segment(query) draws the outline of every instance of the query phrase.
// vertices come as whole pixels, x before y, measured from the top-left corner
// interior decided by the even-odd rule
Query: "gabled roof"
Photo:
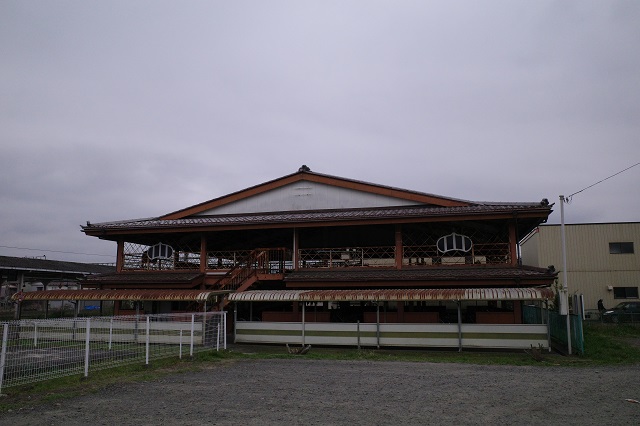
[[[500,215],[509,215],[518,214],[521,219],[528,215],[545,220],[552,208],[546,203],[502,203],[474,202],[344,178],[312,172],[304,165],[295,173],[158,217],[152,218],[90,224],[81,228],[89,235],[104,236],[108,233],[115,233],[126,230],[131,231],[156,230],[177,231],[188,228],[213,229],[232,229],[236,227],[259,227],[298,224],[302,226],[311,226],[322,223],[356,221],[374,223],[381,220],[405,218],[410,221],[424,218],[453,217],[470,217],[479,218],[490,214],[494,219]],[[296,182],[312,182],[330,187],[370,194],[391,200],[399,200],[403,205],[332,209],[331,206],[310,210],[252,212],[248,213],[214,214],[216,209],[281,189]]]
[[[167,214],[158,218],[162,220],[185,218],[218,207],[279,188],[283,187],[292,183],[303,181],[315,182],[335,187],[351,189],[363,192],[386,196],[414,202],[416,204],[426,204],[445,207],[466,206],[475,204],[469,201],[420,192],[403,189],[356,180],[318,173],[311,171],[304,165],[295,173],[217,198]]]

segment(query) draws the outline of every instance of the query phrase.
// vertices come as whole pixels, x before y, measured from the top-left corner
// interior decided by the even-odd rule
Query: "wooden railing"
[[[243,259],[239,262],[235,263],[229,271],[214,284],[214,288],[219,289],[227,289],[237,291],[251,278],[260,274],[279,274],[284,273],[286,263],[285,258],[286,250],[283,248],[259,248],[252,251]]]
[[[301,249],[298,251],[299,257],[299,268],[331,268],[351,266],[384,266],[389,267],[395,264],[395,246],[381,246],[379,247],[347,247],[317,248]]]
[[[396,246],[375,246],[373,247],[341,247],[319,248],[307,248],[298,250],[298,268],[302,269],[313,268],[366,267],[396,267]],[[467,252],[445,253],[440,253],[435,245],[406,246],[402,247],[402,266],[441,266],[479,264],[509,264],[511,260],[509,243],[476,243],[472,249]]]

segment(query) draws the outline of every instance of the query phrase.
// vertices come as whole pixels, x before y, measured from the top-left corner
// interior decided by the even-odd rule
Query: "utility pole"
[[[568,355],[572,355],[572,346],[570,328],[569,301],[567,278],[566,242],[564,212],[564,205],[567,200],[571,200],[573,196],[601,183],[630,169],[639,165],[640,163],[637,163],[618,172],[580,190],[566,197],[562,195],[559,196],[561,207],[560,206],[561,216],[561,228],[562,250],[562,261],[563,283],[560,300],[560,315],[566,315],[567,343]]]
[[[562,265],[563,278],[562,293],[560,299],[560,315],[566,315],[567,345],[568,355],[572,355],[572,347],[570,327],[570,322],[569,301],[568,294],[567,271],[566,246],[565,224],[564,217],[564,208],[565,198],[563,194],[559,196],[561,207],[560,205],[561,217],[561,229],[562,251]]]

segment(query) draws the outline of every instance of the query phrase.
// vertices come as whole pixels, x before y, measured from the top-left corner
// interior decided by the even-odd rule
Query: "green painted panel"
[[[299,330],[279,330],[257,329],[241,329],[236,331],[236,334],[243,335],[260,335],[281,336],[302,336],[301,331]]]
[[[380,335],[381,338],[393,338],[404,339],[409,338],[416,339],[414,338],[431,339],[458,339],[458,333],[448,332],[444,332],[440,333],[436,332],[381,332]]]
[[[324,331],[316,330],[311,331],[306,329],[305,336],[314,337],[350,337],[357,338],[358,334],[356,331],[340,331],[322,330]],[[376,338],[376,332],[362,332],[362,330],[359,334],[361,338],[367,337],[371,337]]]
[[[462,339],[499,340],[547,340],[547,335],[543,333],[497,333],[467,332],[462,334]],[[460,335],[456,332],[380,332],[380,339],[458,339]],[[237,334],[242,335],[285,336],[302,336],[302,332],[298,330],[246,329],[237,330]],[[357,338],[358,334],[356,330],[351,331],[329,330],[305,330],[305,336],[310,337],[324,337]],[[377,338],[377,332],[365,332],[361,331],[359,334],[360,338]]]
[[[538,333],[463,333],[463,339],[486,339],[509,340],[547,340],[547,335]]]

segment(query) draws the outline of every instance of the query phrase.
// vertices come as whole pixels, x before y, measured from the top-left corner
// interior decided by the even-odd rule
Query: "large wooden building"
[[[546,327],[523,323],[523,301],[543,301],[553,297],[550,287],[555,277],[554,271],[521,265],[518,256],[518,241],[547,219],[552,209],[547,201],[528,203],[496,203],[474,202],[316,173],[303,166],[295,173],[156,218],[88,224],[82,228],[87,235],[117,242],[117,272],[89,278],[83,285],[95,291],[200,290],[219,295],[218,307],[233,311],[235,339],[239,342],[343,344],[383,345],[527,347],[548,342]],[[187,302],[157,300],[144,304],[145,312],[156,313],[187,309]],[[123,301],[119,312],[133,308]]]

